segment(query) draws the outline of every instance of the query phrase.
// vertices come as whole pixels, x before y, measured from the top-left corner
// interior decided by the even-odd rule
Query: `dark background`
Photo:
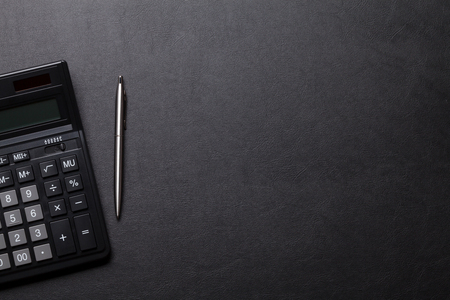
[[[298,299],[417,299],[444,298],[450,296],[450,188],[450,114],[450,1],[200,1],[14,1],[2,2],[0,12],[0,74],[62,59],[68,62],[92,158],[112,248],[111,259],[102,266],[9,288],[0,292],[0,299]],[[115,218],[113,200],[113,173],[114,99],[118,74],[124,76],[128,98],[123,212],[119,223]]]

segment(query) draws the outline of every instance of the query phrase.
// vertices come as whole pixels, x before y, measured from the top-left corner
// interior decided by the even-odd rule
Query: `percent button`
[[[82,182],[80,174],[68,177],[65,178],[65,182],[67,191],[70,192],[81,190],[83,189],[83,185]]]

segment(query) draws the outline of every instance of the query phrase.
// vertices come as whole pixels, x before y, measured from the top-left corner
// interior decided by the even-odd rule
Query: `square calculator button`
[[[76,155],[72,155],[72,156],[61,158],[60,160],[63,173],[66,173],[71,171],[78,170],[78,164]]]
[[[18,203],[17,195],[15,190],[10,190],[12,191],[5,191],[7,192],[0,193],[0,198],[1,206],[4,208],[11,206],[17,205]]]
[[[57,169],[55,160],[51,160],[51,161],[44,162],[39,164],[40,168],[41,175],[44,179],[45,178],[59,174]]]
[[[50,259],[53,257],[52,254],[51,249],[49,244],[42,244],[44,245],[36,246],[33,248],[36,259],[36,261],[40,261]]]
[[[12,231],[8,233],[10,243],[12,247],[20,245],[27,243],[27,242],[24,229],[20,229],[18,230]]]
[[[53,217],[66,214],[67,213],[65,204],[64,199],[60,199],[58,200],[52,201],[48,203],[49,207],[50,215]]]
[[[3,172],[0,173],[0,188],[1,188],[13,185],[14,183],[12,176],[12,174],[10,170]]]
[[[14,262],[16,266],[19,266],[32,263],[31,262],[31,257],[29,251],[29,249],[22,249],[13,252],[13,256]]]
[[[66,177],[65,180],[66,187],[68,192],[71,192],[83,189],[83,185],[81,179],[81,177],[78,173],[77,175],[69,177]]]
[[[88,207],[85,195],[83,194],[75,196],[69,198],[71,209],[74,212],[79,211],[85,209],[89,208]]]
[[[0,255],[0,271],[3,270],[11,268],[10,262],[9,258],[8,253],[5,253]]]
[[[1,166],[9,164],[8,156],[6,155],[2,155],[4,156],[0,156],[0,166]]]
[[[48,238],[48,236],[45,224],[41,224],[39,225],[33,226],[29,228],[29,230],[32,242],[34,242],[46,239]]]
[[[30,165],[28,166],[27,166],[16,169],[17,177],[19,183],[21,183],[30,181],[34,180],[34,175],[33,170],[31,165]]]
[[[22,224],[23,223],[20,211],[18,208],[17,210],[9,211],[10,212],[5,212],[4,215],[5,222],[7,227],[10,227]]]
[[[33,206],[27,207],[24,209],[25,211],[26,218],[29,223],[35,221],[43,219],[43,214],[42,212],[41,205],[39,204]]]
[[[61,184],[59,179],[58,179],[44,183],[45,191],[47,197],[55,196],[58,195],[62,194],[62,189]]]
[[[37,200],[39,199],[39,196],[36,185],[31,185],[33,186],[29,186],[21,188],[20,187],[21,198],[22,196],[22,201],[25,203]]]
[[[3,234],[0,234],[0,250],[5,249],[6,247],[5,239]]]

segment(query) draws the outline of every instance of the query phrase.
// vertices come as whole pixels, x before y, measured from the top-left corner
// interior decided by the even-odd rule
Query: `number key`
[[[22,250],[14,251],[13,254],[14,262],[16,266],[18,266],[31,263],[31,259],[29,251],[29,249],[20,249]]]
[[[24,244],[27,242],[24,229],[20,229],[18,230],[9,232],[8,234],[10,242],[10,243],[12,247]]]
[[[36,185],[31,185],[33,186],[24,187],[20,189],[21,197],[22,197],[22,201],[25,203],[37,200],[39,199],[38,191],[37,190]]]
[[[2,270],[11,268],[10,262],[9,258],[8,253],[5,253],[0,255],[0,271]]]
[[[33,206],[27,207],[25,209],[26,218],[28,222],[31,222],[43,219],[43,214],[42,212],[41,205],[39,204]]]
[[[17,195],[15,190],[10,190],[12,191],[8,191],[1,193],[0,192],[0,196],[1,206],[4,208],[11,206],[17,205],[18,203]]]
[[[33,226],[29,228],[31,239],[34,242],[46,239],[48,238],[48,236],[45,224],[41,224],[39,225]]]
[[[10,227],[22,224],[23,222],[21,216],[20,210],[18,208],[17,210],[9,211],[10,212],[5,212],[4,215],[5,222],[7,227]]]

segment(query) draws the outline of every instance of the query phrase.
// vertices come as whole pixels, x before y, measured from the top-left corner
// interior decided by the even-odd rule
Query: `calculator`
[[[110,250],[107,232],[92,168],[67,64],[64,60],[11,73],[0,75],[0,284],[60,270],[107,258]]]

